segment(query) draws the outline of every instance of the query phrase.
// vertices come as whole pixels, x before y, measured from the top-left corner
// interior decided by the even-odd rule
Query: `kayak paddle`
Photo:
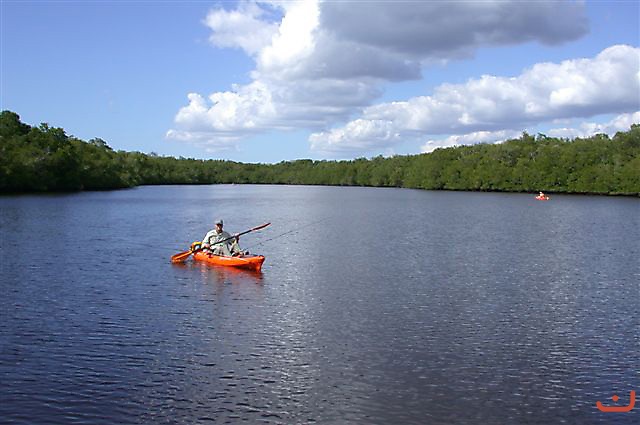
[[[205,249],[202,247],[194,250],[191,249],[187,251],[176,254],[171,257],[171,263],[180,263],[184,261],[192,254],[199,251]],[[236,238],[242,235],[255,231],[262,229],[272,224],[269,222],[237,234],[230,237],[217,242],[211,245],[220,244]]]
[[[190,250],[188,251],[183,252],[173,255],[171,258],[171,262],[174,263],[180,263],[186,260],[191,254],[195,252],[195,251]]]

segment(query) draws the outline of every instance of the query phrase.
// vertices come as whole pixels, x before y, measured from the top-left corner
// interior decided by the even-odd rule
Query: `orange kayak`
[[[265,258],[263,255],[249,255],[233,257],[221,256],[206,252],[200,251],[193,255],[194,260],[199,261],[204,261],[210,264],[248,269],[258,271],[260,271]]]

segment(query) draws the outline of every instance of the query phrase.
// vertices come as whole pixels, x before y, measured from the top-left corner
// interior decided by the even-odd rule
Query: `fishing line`
[[[266,243],[295,232],[297,232],[305,228],[321,223],[330,219],[332,217],[326,217],[322,219],[288,231],[270,238],[258,243],[249,246],[244,250],[252,249],[255,247],[260,246]]]

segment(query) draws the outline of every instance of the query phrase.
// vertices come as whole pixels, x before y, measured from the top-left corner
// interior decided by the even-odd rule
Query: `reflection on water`
[[[215,423],[502,424],[637,424],[638,408],[626,414],[600,412],[594,402],[625,394],[639,387],[638,343],[640,286],[640,200],[627,198],[557,196],[543,204],[524,194],[454,193],[391,189],[225,185],[220,186],[146,187],[123,191],[0,198],[1,265],[0,304],[0,422],[11,424]],[[267,257],[261,273],[188,261],[184,264],[170,264],[168,258],[208,232],[214,217],[223,216],[231,233],[270,221],[271,227],[242,237],[243,246]]]
[[[203,283],[230,284],[263,284],[263,274],[261,271],[247,270],[239,268],[210,266],[206,264],[201,263],[199,264],[193,264],[194,268],[198,268]]]

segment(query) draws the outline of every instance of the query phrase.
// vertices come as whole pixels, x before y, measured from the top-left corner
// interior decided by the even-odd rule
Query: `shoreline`
[[[222,183],[177,183],[143,184],[126,187],[103,188],[97,189],[63,190],[32,191],[14,192],[0,192],[0,197],[39,195],[43,196],[52,195],[73,194],[93,192],[106,192],[122,190],[129,190],[143,187],[166,186],[213,186],[232,185],[243,186],[247,185],[300,186],[327,187],[346,187],[401,189],[444,192],[494,193],[517,194],[528,194],[535,195],[541,190],[494,190],[488,189],[484,190],[478,189],[436,189],[416,187],[394,186],[354,185],[337,185],[329,184],[297,183],[249,182],[238,183],[230,182]],[[555,191],[546,189],[542,191],[549,195],[593,196],[610,197],[617,197],[640,198],[640,192],[587,192]]]

